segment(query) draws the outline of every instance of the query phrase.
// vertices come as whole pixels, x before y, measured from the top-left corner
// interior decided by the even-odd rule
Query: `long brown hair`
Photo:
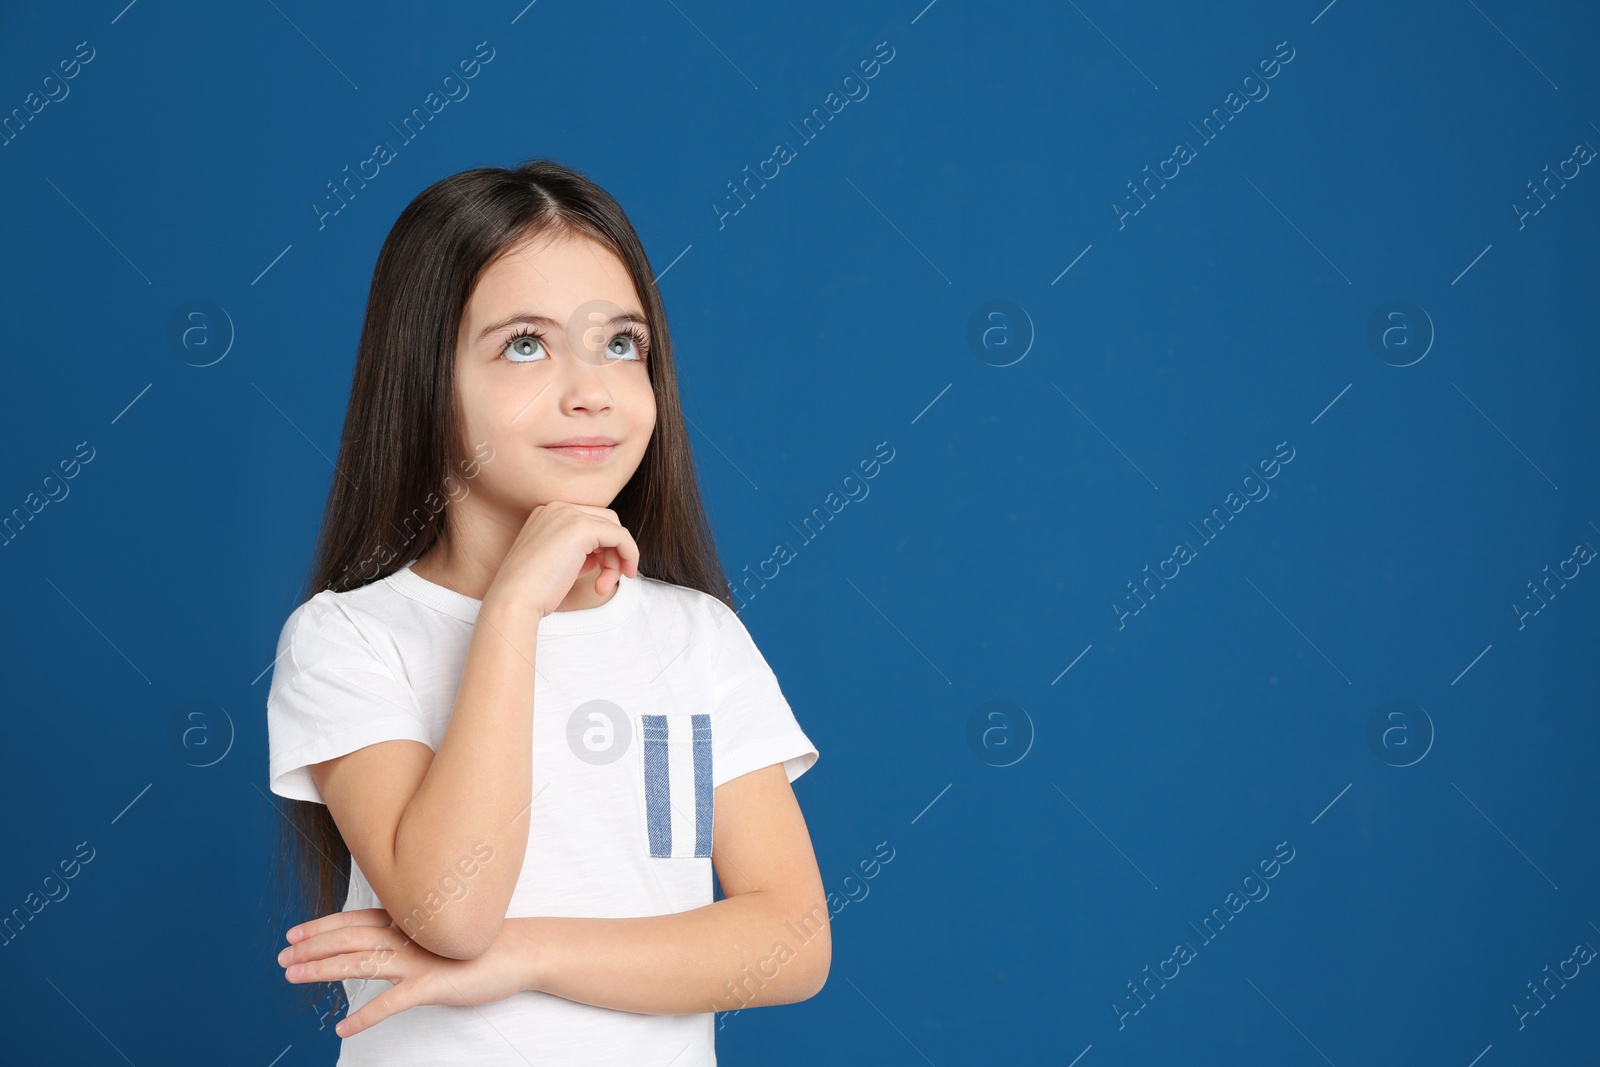
[[[648,367],[658,415],[640,466],[610,505],[640,547],[639,575],[701,590],[732,606],[698,486],[675,374],[665,311],[643,245],[617,201],[585,176],[551,160],[538,158],[513,169],[480,167],[446,177],[423,190],[400,214],[378,253],[357,352],[355,370],[336,465],[304,599],[326,590],[342,592],[382,579],[425,553],[448,532],[447,484],[468,464],[453,384],[459,323],[478,278],[503,252],[531,237],[587,235],[614,253],[628,270],[643,306],[652,343]],[[283,799],[280,808],[276,877],[281,905],[293,896],[285,877],[291,867],[300,899],[287,907],[279,936],[293,924],[341,910],[349,888],[350,854],[325,804]],[[319,985],[303,985],[308,1004],[318,995]]]

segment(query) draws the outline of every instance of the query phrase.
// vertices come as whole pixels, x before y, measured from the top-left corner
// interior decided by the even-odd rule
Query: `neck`
[[[483,600],[520,529],[520,525],[509,533],[500,526],[479,527],[480,536],[467,543],[445,534],[415,562],[412,568],[419,576],[477,600]],[[595,592],[595,582],[601,572],[601,565],[597,562],[593,567],[581,572],[558,608],[558,612],[586,609],[608,602],[617,589],[603,597]]]

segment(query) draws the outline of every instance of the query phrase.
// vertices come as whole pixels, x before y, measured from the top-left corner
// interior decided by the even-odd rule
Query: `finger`
[[[294,964],[285,969],[285,979],[294,984],[380,979],[393,982],[405,976],[406,968],[395,962],[396,955],[381,950],[376,952],[359,952],[335,955]]]
[[[295,964],[285,969],[285,979],[294,984],[329,982],[380,980],[398,982],[408,977],[413,969],[410,962],[387,950],[380,949],[339,954]]]
[[[419,1002],[410,989],[413,983],[403,982],[381,993],[371,1001],[336,1025],[335,1032],[341,1037],[347,1037],[360,1032],[395,1014],[414,1006]]]
[[[334,912],[291,928],[286,933],[286,939],[292,943],[304,940],[319,933],[352,925],[389,925],[392,921],[387,911],[381,907]]]
[[[634,577],[637,575],[637,566],[640,556],[640,550],[637,542],[632,533],[623,529],[626,536],[624,541],[619,544],[619,550],[624,558],[633,568]]]
[[[340,926],[330,926],[317,929],[280,952],[279,963],[303,962],[308,959],[325,957],[342,951],[395,945],[395,931],[391,925],[380,926],[374,923],[350,923]]]
[[[565,506],[587,515],[605,520],[612,524],[621,525],[620,518],[614,510],[598,506],[569,502],[561,502]]]
[[[347,926],[321,932],[284,950],[279,955],[280,965],[284,966],[324,959],[346,953],[381,951],[391,956],[405,947],[409,940],[391,926],[353,924]]]
[[[632,565],[636,569],[640,553],[637,542],[627,529],[619,525],[615,527],[604,527],[599,533],[599,542],[602,547],[613,550],[623,566]]]
[[[606,548],[601,555],[601,572],[596,581],[596,591],[601,595],[607,595],[620,582],[620,558],[614,549]]]

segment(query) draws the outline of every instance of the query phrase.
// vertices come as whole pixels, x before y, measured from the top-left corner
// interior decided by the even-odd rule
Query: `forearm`
[[[760,890],[725,899],[700,908],[667,915],[621,918],[526,917],[506,919],[502,932],[522,970],[522,986],[591,1005],[648,1014],[705,1013],[796,1002],[815,995],[825,979],[831,958],[831,933],[825,901],[806,908]]]
[[[398,870],[411,872],[404,900],[435,901],[421,911],[430,920],[442,901],[447,902],[430,937],[418,939],[436,952],[436,945],[465,952],[485,950],[505,914],[522,867],[528,840],[537,615],[522,617],[498,603],[486,602],[474,629],[450,722],[432,762],[396,829],[395,858]],[[455,882],[439,885],[454,870]],[[415,921],[406,931],[416,937]]]

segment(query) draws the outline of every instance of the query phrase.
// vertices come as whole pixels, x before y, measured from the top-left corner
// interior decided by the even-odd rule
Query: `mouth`
[[[616,450],[617,443],[607,438],[573,438],[566,441],[550,445],[542,446],[547,452],[575,461],[584,462],[594,462],[606,459]]]

